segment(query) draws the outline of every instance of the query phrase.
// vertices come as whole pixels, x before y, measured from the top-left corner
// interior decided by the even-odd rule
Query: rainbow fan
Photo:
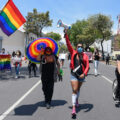
[[[57,55],[59,51],[59,46],[56,41],[50,38],[46,37],[43,37],[39,38],[31,42],[28,46],[26,50],[26,55],[27,59],[34,63],[41,63],[37,60],[35,59],[37,58],[41,51],[41,49],[45,49],[46,47],[50,47],[52,49],[53,53],[53,54]]]

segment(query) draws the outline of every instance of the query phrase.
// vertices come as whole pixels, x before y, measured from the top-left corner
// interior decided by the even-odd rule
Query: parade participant
[[[68,58],[69,64],[71,60],[71,56],[69,52],[68,54]]]
[[[39,56],[37,57],[37,61],[38,59],[41,63],[40,64],[41,77],[42,83],[42,88],[45,98],[45,100],[46,108],[49,109],[51,104],[51,100],[53,95],[54,85],[54,80],[55,82],[57,78],[57,74],[61,74],[59,73],[60,65],[60,64],[58,60],[58,57],[54,55],[52,49],[50,47],[46,47],[44,51],[44,55],[41,54],[42,52],[41,50],[41,52]]]
[[[5,49],[3,48],[0,54],[0,72],[2,69],[2,72],[6,72],[4,71],[9,70],[11,71],[11,55],[5,53]]]
[[[120,102],[120,55],[118,55],[117,58],[117,67],[115,71],[116,76],[117,80],[117,86],[115,94],[115,100]]]
[[[60,73],[58,76],[58,80],[61,81],[63,80],[63,77],[64,73],[62,67],[62,63],[60,61],[60,69],[59,73]]]
[[[15,53],[17,54],[13,57],[13,63],[15,66],[16,75],[15,78],[18,78],[19,76],[19,70],[22,64],[22,60],[21,53],[19,50]]]
[[[31,62],[30,60],[28,64],[29,77],[30,79],[31,77],[31,70],[35,71],[34,72],[34,77],[36,77],[36,76],[37,65],[36,64]]]
[[[94,55],[93,54],[94,63],[95,75],[96,77],[98,74],[98,68],[100,56],[99,51],[100,50],[96,49]]]
[[[65,34],[66,42],[68,49],[71,55],[71,61],[70,65],[71,71],[71,78],[72,94],[72,117],[75,116],[76,116],[76,108],[79,104],[78,105],[78,100],[80,92],[80,89],[82,85],[85,80],[85,75],[86,77],[89,67],[89,63],[88,56],[83,52],[83,48],[82,44],[78,43],[80,44],[77,44],[77,48],[78,49],[74,50],[69,40],[69,38],[67,34],[67,30],[64,30]]]
[[[11,61],[13,65],[14,63],[14,57],[16,56],[16,52],[14,51],[13,50],[11,57]]]
[[[6,55],[5,50],[5,48],[2,48],[0,55]]]
[[[106,57],[106,66],[108,64],[109,66],[109,62],[110,58],[109,53]]]
[[[63,51],[63,53],[61,53],[60,52],[59,57],[62,67],[64,66],[64,63],[66,55]]]
[[[16,54],[14,50],[12,53],[12,57],[15,57]]]
[[[14,61],[14,57],[16,56],[16,52],[14,50],[11,55],[11,64],[13,67],[15,62]],[[11,73],[12,75],[13,71],[11,68]]]

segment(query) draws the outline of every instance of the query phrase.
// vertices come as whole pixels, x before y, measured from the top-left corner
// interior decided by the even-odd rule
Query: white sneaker
[[[18,77],[16,74],[15,78],[17,79]]]

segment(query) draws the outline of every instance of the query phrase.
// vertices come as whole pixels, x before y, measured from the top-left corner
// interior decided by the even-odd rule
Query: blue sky
[[[57,28],[57,26],[56,25],[58,20],[61,19],[64,23],[71,24],[76,22],[76,20],[80,20],[88,18],[91,14],[92,15],[100,13],[111,16],[112,21],[114,22],[113,29],[114,33],[117,29],[117,15],[119,15],[120,13],[120,0],[13,0],[13,1],[16,5],[23,15],[24,17],[27,16],[27,13],[30,12],[35,8],[39,11],[37,12],[44,12],[49,11],[50,13],[50,19],[54,20],[53,21],[53,23],[52,27],[50,27],[43,30],[46,32],[51,32],[51,31],[60,33],[61,35],[63,30],[62,28]],[[2,9],[2,8],[8,0],[0,0],[0,9]]]

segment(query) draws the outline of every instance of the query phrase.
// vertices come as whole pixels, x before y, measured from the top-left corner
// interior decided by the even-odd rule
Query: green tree
[[[90,47],[90,52],[94,53],[94,48]]]
[[[60,51],[58,52],[67,52],[68,50],[66,45],[64,44],[63,43],[60,47]]]
[[[93,44],[95,40],[95,37],[94,33],[95,33],[93,28],[92,28],[87,20],[80,20],[82,21],[78,20],[76,23],[72,24],[72,26],[71,30],[68,31],[68,34],[71,41],[75,46],[79,43],[85,44],[83,45],[87,48],[92,44]]]
[[[28,12],[28,15],[26,17],[26,25],[25,23],[24,28],[27,34],[28,33],[29,35],[30,32],[35,34],[38,36],[36,37],[41,37],[42,36],[42,32],[43,28],[47,27],[52,26],[52,20],[50,20],[49,13],[49,11],[48,11],[45,13],[39,13],[38,14],[37,9],[33,9],[33,12]]]
[[[60,41],[61,39],[61,35],[59,33],[55,33],[51,32],[49,33],[47,33],[46,36],[51,38],[55,40],[56,41]]]
[[[111,17],[109,16],[104,15],[100,14],[95,14],[97,15],[90,16],[88,19],[88,20],[92,27],[95,31],[96,37],[99,39],[101,39],[102,55],[102,59],[104,60],[104,55],[103,44],[104,40],[108,40],[112,34],[111,30],[113,23],[111,20]]]

